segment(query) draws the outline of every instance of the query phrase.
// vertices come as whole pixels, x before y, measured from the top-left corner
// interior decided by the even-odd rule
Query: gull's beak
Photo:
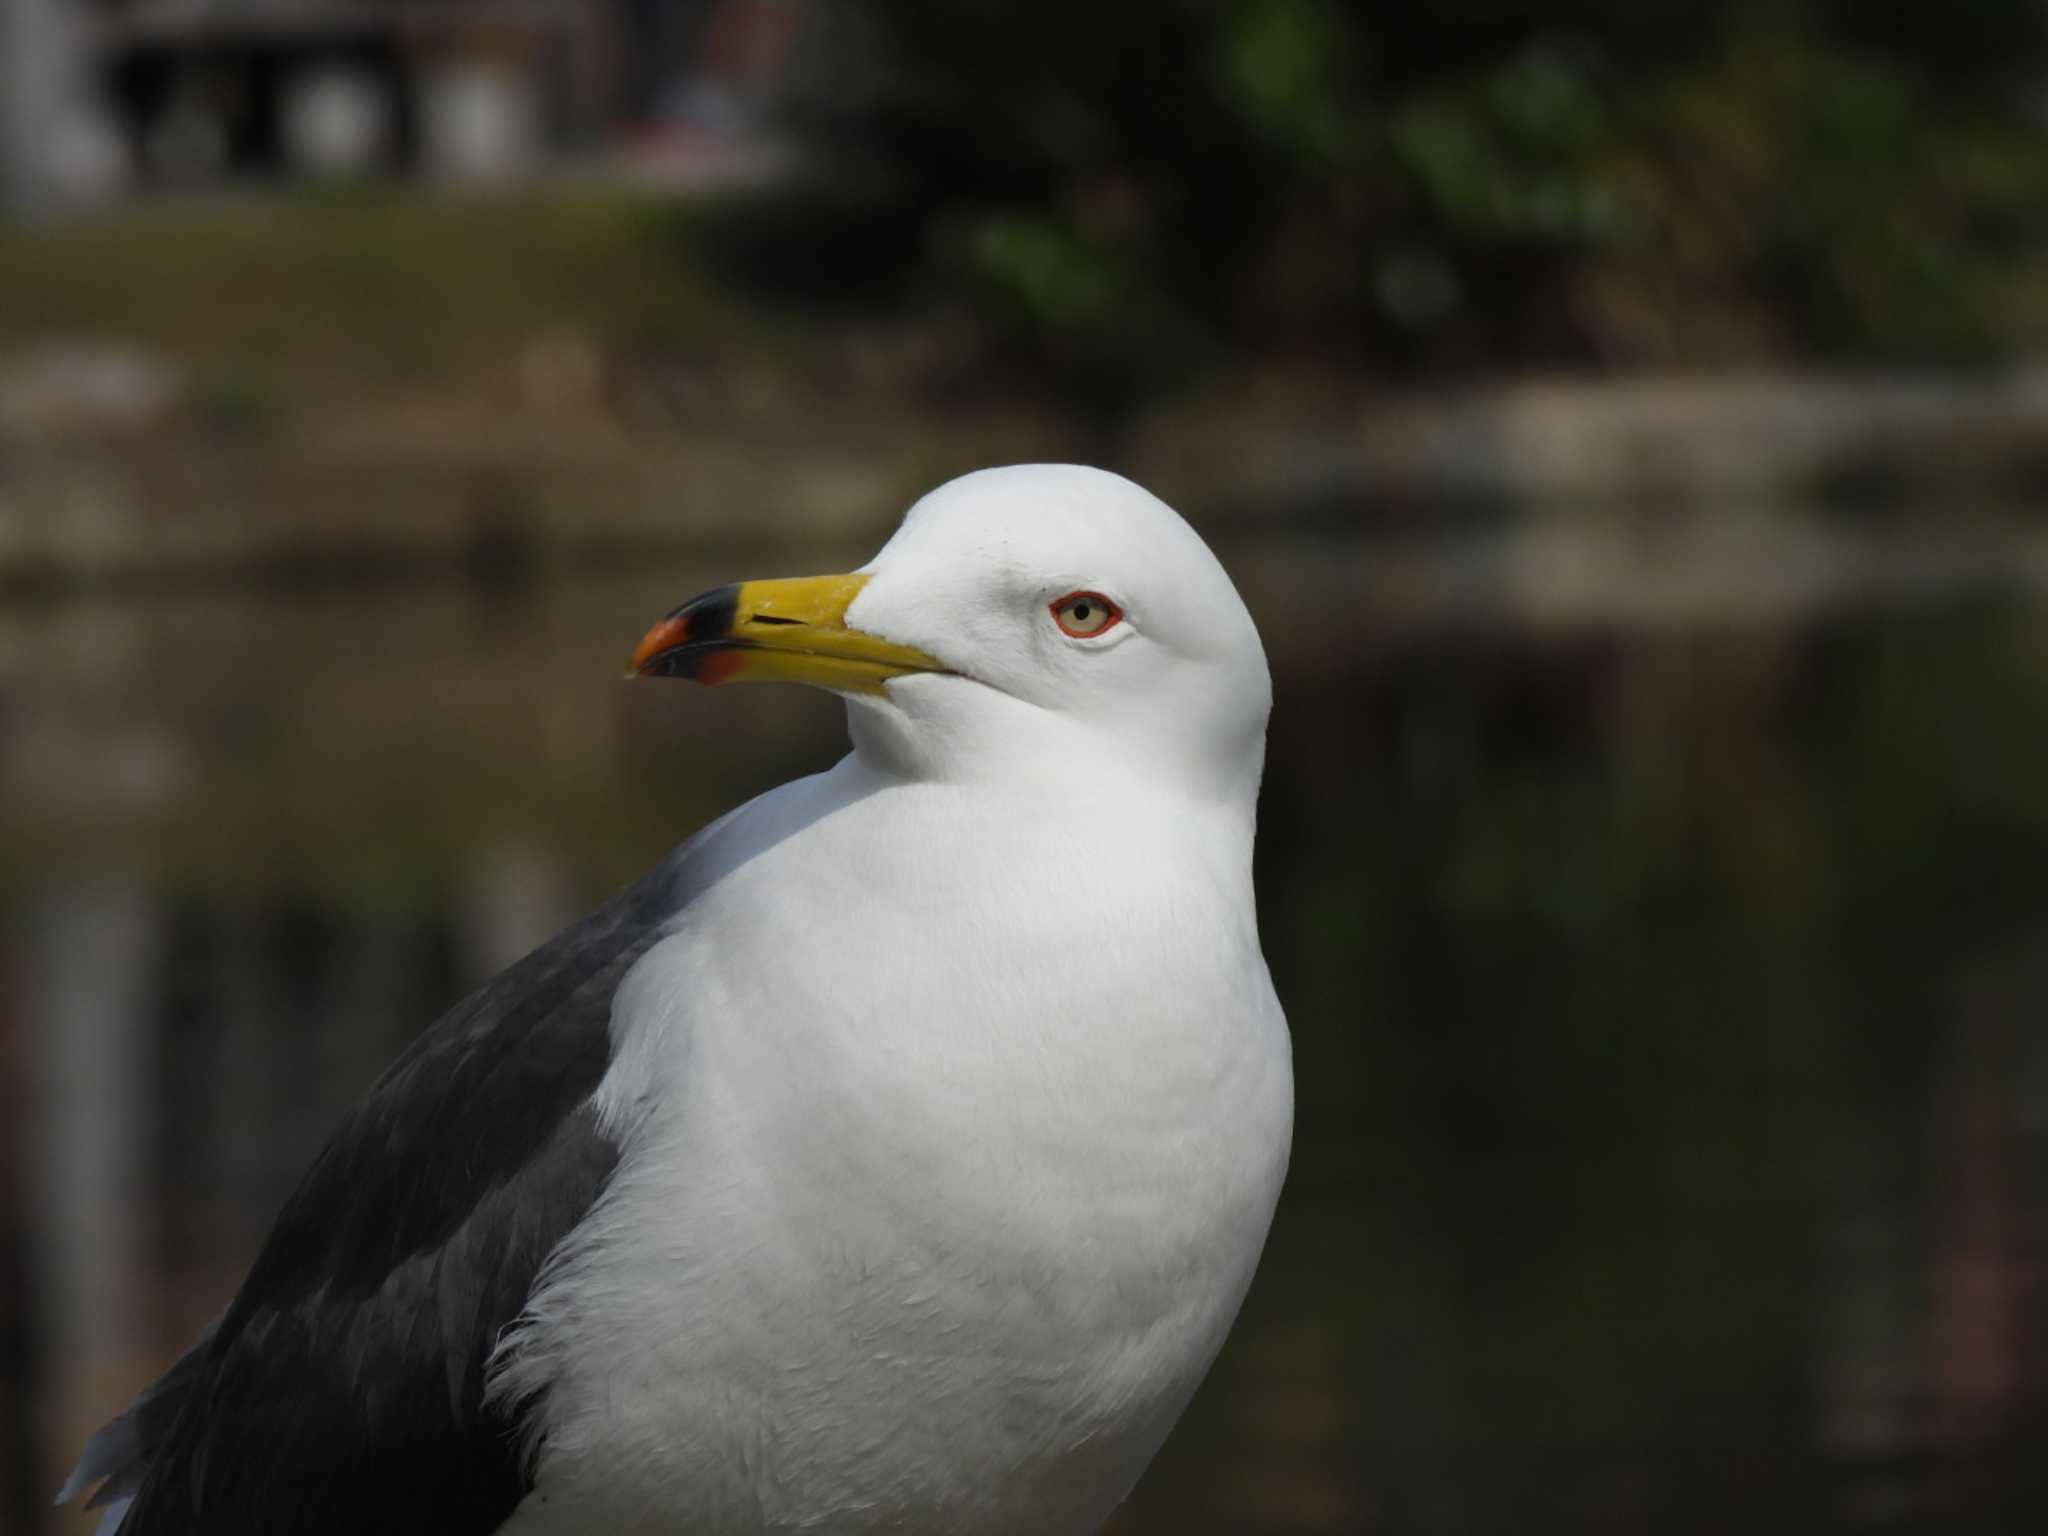
[[[886,680],[913,673],[946,671],[932,656],[846,626],[844,613],[870,578],[856,574],[741,583],[718,588],[685,602],[653,627],[636,647],[628,676],[684,677],[705,685],[744,680],[798,681],[844,692],[880,693]]]

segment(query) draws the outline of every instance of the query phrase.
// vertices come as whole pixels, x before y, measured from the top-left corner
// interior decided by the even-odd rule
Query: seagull
[[[1271,683],[1254,623],[1219,562],[1174,510],[1123,477],[1080,466],[1024,465],[971,473],[924,496],[869,565],[850,574],[726,585],[683,604],[651,629],[633,656],[632,676],[808,682],[844,696],[852,750],[829,770],[775,788],[704,828],[623,893],[486,984],[425,1031],[347,1116],[286,1205],[231,1305],[166,1373],[90,1440],[60,1499],[97,1487],[103,1533],[436,1533],[924,1532],[1070,1534],[1096,1530],[1131,1490],[1215,1358],[1251,1281],[1286,1170],[1292,1119],[1291,1046],[1255,928],[1251,858]]]

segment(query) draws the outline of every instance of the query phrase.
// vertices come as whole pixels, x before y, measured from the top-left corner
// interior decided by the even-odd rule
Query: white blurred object
[[[377,76],[360,67],[328,62],[299,73],[288,85],[282,113],[282,137],[290,166],[301,173],[329,177],[359,176],[374,171],[386,162],[392,142],[393,106],[390,89]]]
[[[72,343],[31,350],[16,349],[0,360],[0,445],[10,436],[25,440],[71,432],[146,428],[158,422],[169,412],[179,389],[179,379],[169,364],[140,349],[111,344]]]
[[[55,125],[49,139],[45,167],[48,187],[57,199],[68,204],[86,204],[108,200],[126,190],[132,180],[132,162],[127,144],[109,117],[98,109],[80,104]]]
[[[92,90],[79,8],[59,0],[0,0],[0,205],[29,210],[99,199],[118,191],[128,181],[126,149]]]
[[[539,138],[540,114],[536,86],[529,72],[503,62],[464,58],[443,64],[427,75],[420,99],[424,166],[431,175],[456,182],[497,184],[513,180],[531,170]]]
[[[147,1223],[147,1077],[154,996],[161,948],[161,923],[139,870],[119,864],[96,869],[72,868],[35,891],[20,939],[26,962],[19,996],[27,1107],[24,1174],[41,1242],[29,1250],[42,1303],[38,1341],[69,1368],[46,1406],[65,1423],[89,1422],[105,1379],[148,1350],[137,1290]]]

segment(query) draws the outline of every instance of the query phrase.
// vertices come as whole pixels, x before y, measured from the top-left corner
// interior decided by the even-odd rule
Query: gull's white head
[[[1166,504],[1122,476],[1076,465],[1031,465],[981,471],[950,482],[920,500],[866,570],[872,579],[847,612],[850,625],[934,656],[953,676],[909,676],[892,683],[879,703],[856,698],[852,717],[862,742],[907,746],[942,772],[967,755],[1019,766],[1043,752],[1086,772],[1121,760],[1208,782],[1257,781],[1271,688],[1257,630],[1227,575],[1200,537]]]
[[[1271,686],[1256,628],[1226,573],[1197,534],[1167,505],[1123,477],[1078,465],[1030,465],[980,471],[952,481],[919,500],[875,559],[852,576],[740,584],[691,600],[650,632],[635,658],[635,671],[715,682],[751,676],[814,682],[846,694],[856,748],[899,772],[937,778],[1079,781],[1106,774],[1139,774],[1205,797],[1250,800],[1260,773]]]

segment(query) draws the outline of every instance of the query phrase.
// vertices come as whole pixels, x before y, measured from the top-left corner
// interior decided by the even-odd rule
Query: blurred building
[[[568,158],[636,161],[713,156],[756,138],[781,74],[803,0],[0,0],[0,191],[16,208],[90,201],[141,188],[404,173],[469,184],[513,181]]]

